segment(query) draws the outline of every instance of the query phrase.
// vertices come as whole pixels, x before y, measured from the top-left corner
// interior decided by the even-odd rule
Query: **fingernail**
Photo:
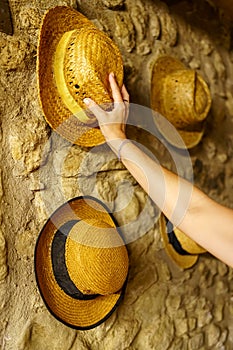
[[[110,74],[114,79],[115,76],[113,72],[111,72]]]
[[[91,104],[90,103],[90,99],[86,98],[82,101],[87,105]]]

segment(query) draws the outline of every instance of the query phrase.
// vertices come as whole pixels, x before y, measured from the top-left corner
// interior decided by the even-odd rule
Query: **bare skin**
[[[154,202],[169,219],[172,223],[200,245],[219,259],[233,268],[233,210],[225,207],[214,201],[192,184],[172,173],[155,162],[145,154],[134,144],[126,139],[125,129],[128,116],[129,106],[129,95],[124,85],[123,86],[121,92],[111,72],[109,79],[114,101],[114,109],[110,112],[106,112],[102,109],[91,99],[85,99],[84,101],[88,107],[95,115],[99,123],[100,128],[108,144],[115,153],[119,156],[119,149],[122,162],[128,170],[141,186],[149,195]]]

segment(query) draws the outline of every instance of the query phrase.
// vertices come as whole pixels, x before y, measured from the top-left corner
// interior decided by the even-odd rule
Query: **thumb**
[[[88,108],[96,117],[98,120],[103,114],[104,110],[96,104],[93,100],[89,98],[85,98],[83,101]]]

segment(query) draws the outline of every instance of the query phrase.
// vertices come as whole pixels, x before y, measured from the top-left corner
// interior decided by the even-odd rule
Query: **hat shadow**
[[[181,20],[186,22],[188,24],[193,28],[200,30],[208,36],[215,45],[228,49],[227,42],[223,40],[224,30],[224,26],[228,25],[230,26],[231,21],[228,16],[227,11],[222,8],[212,5],[208,1],[202,0],[195,0],[194,2],[181,0],[163,0],[169,7],[170,13]],[[224,24],[221,26],[218,24]]]

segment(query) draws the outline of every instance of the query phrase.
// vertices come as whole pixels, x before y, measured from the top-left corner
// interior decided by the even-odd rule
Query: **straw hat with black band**
[[[127,283],[128,269],[128,255],[124,240],[116,221],[105,205],[95,198],[87,196],[72,199],[58,208],[50,217],[39,234],[35,250],[35,271],[37,283],[42,297],[49,311],[60,321],[70,327],[81,330],[91,329],[101,324],[112,314],[123,298]]]
[[[92,113],[85,108],[87,108],[83,101],[86,96],[96,101],[103,109],[110,109],[112,105],[112,96],[108,78],[110,73],[113,72],[120,87],[122,87],[123,81],[123,64],[121,55],[119,50],[112,40],[103,32],[97,28],[94,24],[79,12],[71,8],[64,6],[58,6],[49,10],[44,16],[40,32],[38,49],[37,68],[39,92],[39,97],[46,121],[59,134],[71,142],[82,146],[91,147],[106,142],[98,126],[96,119]]]
[[[160,229],[164,244],[165,249],[167,253],[176,264],[180,267],[184,269],[190,268],[197,262],[199,254],[205,253],[207,251],[200,246],[180,230],[174,227],[172,223],[162,214],[161,215],[159,221],[160,225]]]
[[[167,140],[171,144],[179,148],[191,148],[197,145],[200,141],[204,132],[205,120],[209,112],[211,105],[211,96],[207,84],[201,76],[194,70],[188,69],[182,62],[175,58],[170,56],[160,56],[155,62],[152,69],[151,92],[151,106],[153,110],[161,114],[164,118],[154,117],[155,123],[159,131]],[[171,129],[166,121],[167,119],[177,130],[182,140],[177,136],[172,127]]]

